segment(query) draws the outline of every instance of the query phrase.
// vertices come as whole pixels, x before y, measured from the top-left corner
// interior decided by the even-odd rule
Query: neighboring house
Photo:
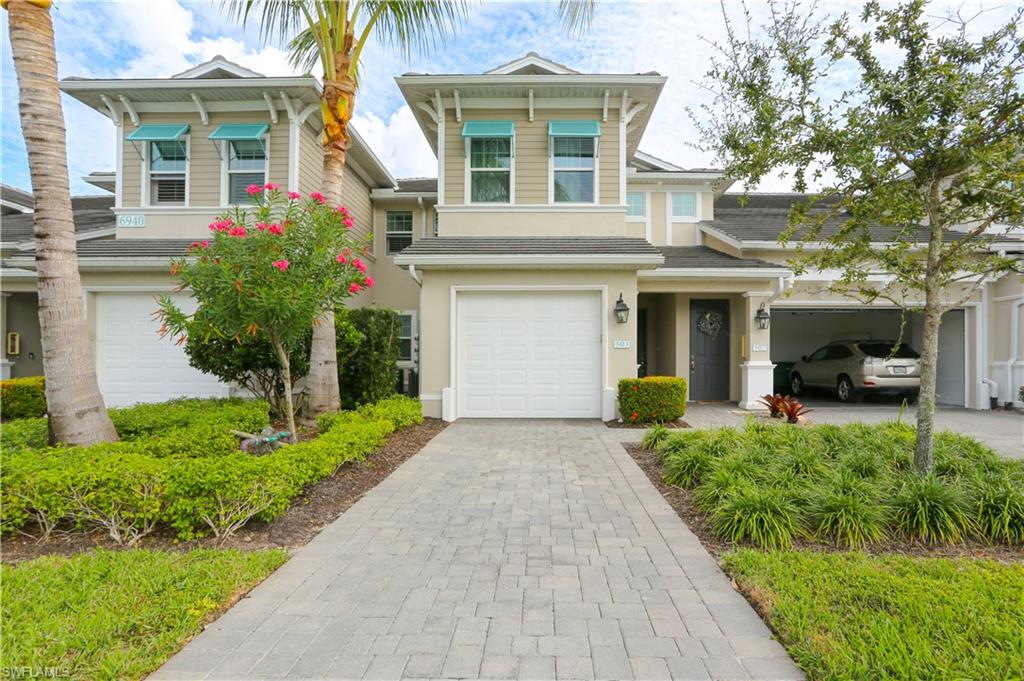
[[[774,364],[797,359],[831,340],[854,337],[897,338],[901,328],[899,311],[820,292],[836,273],[822,272],[795,278],[785,264],[795,250],[777,243],[796,195],[754,194],[743,208],[718,170],[684,169],[637,149],[666,79],[658,74],[582,74],[533,53],[480,75],[406,74],[396,80],[438,159],[437,178],[394,179],[355,134],[344,196],[361,227],[374,230],[371,266],[378,285],[352,303],[395,308],[403,314],[403,368],[418,387],[426,415],[445,417],[615,417],[618,378],[665,373],[689,379],[690,400],[730,400],[753,410],[760,395],[771,391]],[[226,394],[228,388],[190,368],[180,348],[156,338],[152,297],[172,288],[165,261],[207,230],[211,216],[243,196],[249,182],[270,181],[308,193],[320,182],[318,86],[314,78],[266,78],[219,58],[168,80],[65,80],[64,91],[110,116],[118,128],[118,170],[86,178],[115,192],[109,232],[91,239],[80,225],[79,253],[102,390],[112,405],[179,395]],[[1024,286],[1018,276],[988,283],[977,296],[947,315],[940,333],[939,400],[946,404],[988,409],[990,395],[1011,402],[1024,379]],[[31,250],[5,255],[4,266],[32,274]],[[33,290],[30,276],[2,284],[11,298]],[[919,346],[921,320],[910,315],[904,338]],[[9,307],[7,330],[32,322]],[[614,309],[619,299],[630,309],[626,322],[618,322]],[[760,308],[771,316],[768,329],[754,321]],[[999,247],[1021,252],[1020,242],[1009,241]],[[24,346],[12,369],[20,376]]]

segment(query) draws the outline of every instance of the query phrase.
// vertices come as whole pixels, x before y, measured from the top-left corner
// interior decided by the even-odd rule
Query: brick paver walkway
[[[617,433],[596,422],[550,421],[462,421],[456,422],[320,534],[271,577],[201,634],[152,677],[163,679],[276,678],[383,679],[416,678],[475,679],[790,679],[802,676],[767,628],[620,445]]]

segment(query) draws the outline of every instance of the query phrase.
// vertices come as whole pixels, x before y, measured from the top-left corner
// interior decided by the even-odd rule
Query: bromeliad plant
[[[199,304],[195,313],[185,312],[167,296],[162,297],[157,315],[163,320],[162,333],[182,343],[189,337],[217,337],[241,343],[246,338],[265,338],[271,345],[280,365],[284,388],[284,405],[290,433],[296,433],[292,395],[291,355],[308,338],[308,329],[328,311],[340,307],[345,299],[375,284],[360,256],[368,250],[368,241],[353,234],[354,219],[344,206],[329,207],[324,196],[316,191],[305,198],[295,192],[282,193],[276,184],[251,185],[247,190],[255,205],[249,209],[239,207],[222,215],[210,225],[211,238],[192,243],[187,257],[172,260],[171,271],[180,284],[179,290],[188,289]]]
[[[764,405],[769,409],[769,413],[772,418],[780,418],[782,415],[782,406],[789,398],[777,393],[775,394],[767,394],[761,397],[758,401],[759,403]]]

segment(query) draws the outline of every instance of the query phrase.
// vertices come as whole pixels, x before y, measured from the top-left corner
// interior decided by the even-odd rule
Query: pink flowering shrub
[[[254,201],[253,208],[237,208],[210,222],[210,239],[191,243],[187,257],[174,260],[170,270],[183,288],[190,289],[198,304],[196,313],[187,313],[166,296],[160,302],[161,332],[179,342],[186,342],[190,336],[227,339],[264,338],[271,344],[280,364],[285,385],[285,409],[291,432],[295,433],[291,388],[290,356],[304,343],[313,324],[328,310],[341,307],[346,298],[375,285],[360,256],[368,252],[368,242],[351,232],[352,215],[343,207],[328,207],[324,196],[316,191],[304,199],[295,192],[282,193],[277,185],[270,183],[247,188]]]

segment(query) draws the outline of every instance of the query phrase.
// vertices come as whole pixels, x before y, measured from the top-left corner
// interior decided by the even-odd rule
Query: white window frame
[[[559,202],[555,200],[554,179],[555,170],[554,163],[554,138],[549,136],[548,151],[548,205],[567,206],[590,206],[600,204],[600,182],[599,178],[600,156],[600,137],[589,138],[585,136],[578,136],[579,138],[594,139],[593,194],[594,200],[590,202]],[[559,172],[591,172],[583,169],[559,169]]]
[[[233,204],[229,203],[230,196],[229,169],[230,140],[223,140],[218,142],[220,155],[220,202],[221,206],[234,206],[242,204]],[[270,135],[268,131],[263,137],[265,153],[264,184],[270,182]]]
[[[418,350],[417,346],[418,330],[418,314],[416,310],[395,310],[401,316],[408,316],[411,318],[410,325],[411,334],[410,341],[410,359],[406,360],[400,358],[397,363],[399,368],[415,368],[418,364]],[[401,334],[398,338],[401,339]],[[399,332],[401,333],[401,326]]]
[[[388,237],[392,235],[399,236],[408,236],[411,242],[416,240],[414,234],[415,212],[411,209],[386,209],[384,213],[384,255],[389,256],[397,255],[398,251],[392,252],[389,246]],[[410,217],[410,230],[407,232],[391,232],[388,228],[388,214],[407,213]]]
[[[153,207],[158,208],[169,207],[190,207],[190,195],[191,139],[190,134],[186,134],[181,137],[185,143],[186,156],[184,173],[185,179],[185,195],[183,204],[160,204],[152,202],[151,191],[151,184],[150,161],[152,140],[147,140],[143,146],[141,169],[142,182],[140,189],[140,203],[142,207]]]
[[[630,216],[628,213],[628,201],[627,204],[627,214],[625,219],[627,223],[641,223],[645,225],[645,237],[647,241],[653,243],[652,238],[652,192],[644,190],[642,191],[627,191],[627,194],[642,194],[644,201],[644,216]]]
[[[649,193],[642,191],[627,191],[626,198],[626,217],[627,221],[637,222],[641,222],[645,221],[649,213],[648,200]],[[642,201],[643,213],[639,215],[631,215],[629,212],[629,195],[639,195]]]
[[[668,200],[667,212],[672,222],[689,223],[695,223],[701,221],[702,205],[702,192],[695,190],[684,190],[680,191],[672,191],[667,194]],[[678,194],[692,194],[694,197],[694,216],[682,216],[674,214],[674,196]]]
[[[515,205],[515,182],[516,148],[515,133],[511,137],[499,136],[466,138],[464,160],[464,204],[488,206],[500,206]],[[508,139],[510,144],[509,189],[509,200],[505,202],[485,202],[472,200],[472,193],[471,176],[473,172],[501,172],[501,169],[487,168],[471,169],[471,151],[473,139]]]

